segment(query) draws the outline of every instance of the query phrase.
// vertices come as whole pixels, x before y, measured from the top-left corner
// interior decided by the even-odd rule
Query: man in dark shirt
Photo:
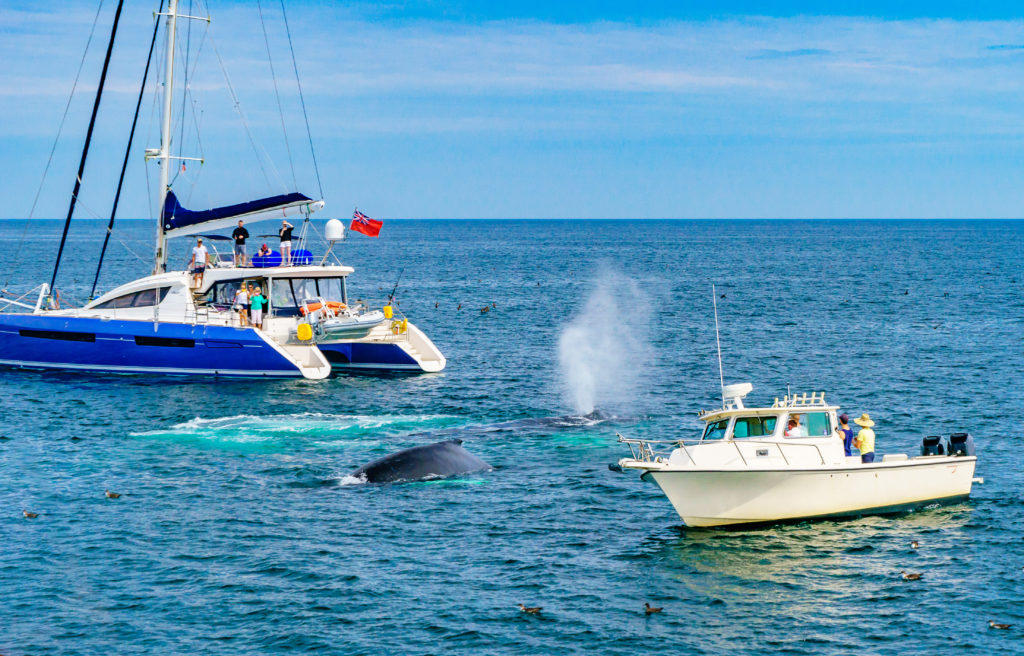
[[[292,231],[294,226],[286,220],[283,220],[281,229],[279,231],[280,245],[282,260],[282,265],[287,266],[290,264],[291,241]]]
[[[243,226],[243,221],[239,219],[237,228],[233,231],[232,236],[234,239],[234,262],[235,266],[246,266],[247,262],[245,244],[246,240],[249,236],[248,232]]]

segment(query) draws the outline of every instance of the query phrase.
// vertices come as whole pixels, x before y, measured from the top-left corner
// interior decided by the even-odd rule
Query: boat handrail
[[[619,442],[629,446],[633,459],[642,462],[660,462],[659,458],[667,458],[675,448],[681,448],[692,463],[697,464],[683,440],[647,440],[635,438],[627,438],[616,432]],[[741,450],[740,444],[755,444],[776,445],[787,467],[792,465],[785,453],[784,447],[794,446],[813,447],[816,451],[823,466],[827,464],[819,445],[815,443],[799,442],[784,440],[757,440],[745,438],[741,440],[725,440],[732,444],[744,465],[749,467],[749,463]],[[671,445],[673,449],[657,449],[657,445]]]
[[[2,292],[0,292],[0,301],[3,305],[0,308],[0,312],[5,310],[12,305],[13,305],[38,312],[42,306],[45,299],[48,294],[49,288],[48,283],[42,283],[14,299],[2,297]],[[38,299],[34,305],[21,301],[39,289]]]
[[[686,447],[683,440],[649,440],[634,438],[628,438],[616,433],[619,442],[628,445],[634,460],[649,462],[657,462],[659,457],[666,457],[671,454],[671,449],[667,450],[663,449],[656,451],[654,445],[671,445],[675,448],[683,448],[685,452]]]
[[[825,392],[812,392],[810,396],[806,393],[801,394],[787,395],[780,399],[776,397],[773,402],[771,408],[794,408],[817,407],[827,407],[825,400]]]
[[[797,442],[783,439],[761,440],[742,438],[742,443],[755,444],[775,445],[779,448],[779,452],[788,466],[790,464],[784,453],[783,446],[794,446],[813,447],[818,454],[822,465],[826,465],[826,461],[817,443],[809,442]],[[739,442],[734,439],[731,440],[739,452]]]

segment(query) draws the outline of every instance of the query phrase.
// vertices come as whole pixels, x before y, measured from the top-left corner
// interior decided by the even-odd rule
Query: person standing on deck
[[[863,413],[860,417],[854,420],[854,423],[862,427],[854,440],[854,444],[861,454],[862,463],[870,463],[874,462],[875,456],[875,434],[872,428],[875,424],[870,418],[867,413]]]
[[[849,427],[849,416],[845,413],[839,416],[840,426],[838,433],[843,441],[845,456],[853,456],[852,450],[853,446],[854,434],[852,428]]]
[[[281,229],[279,230],[280,246],[283,266],[288,266],[290,263],[291,239],[294,226],[286,220],[283,220]]]
[[[236,267],[246,266],[247,262],[245,242],[249,235],[248,231],[243,226],[243,221],[239,219],[237,228],[233,231],[232,236],[234,239],[234,263]]]
[[[203,240],[200,236],[197,240],[197,244],[192,250],[192,255],[190,263],[190,269],[192,273],[192,285],[195,290],[201,288],[204,272],[209,260],[209,253],[203,244]]]
[[[239,318],[239,326],[246,327],[248,323],[249,296],[244,283],[238,288],[233,301],[233,308],[238,312]]]
[[[256,286],[254,292],[249,299],[251,307],[250,318],[252,323],[257,329],[262,329],[263,319],[263,310],[266,303],[266,299],[262,294],[262,290],[260,286]]]

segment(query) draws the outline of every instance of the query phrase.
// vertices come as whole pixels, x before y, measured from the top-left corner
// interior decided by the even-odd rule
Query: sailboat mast
[[[160,155],[159,200],[159,219],[157,228],[155,274],[165,270],[167,258],[163,211],[168,190],[170,162],[173,80],[176,34],[177,0],[169,0],[166,22],[167,43],[166,48],[166,59],[164,75],[163,120],[162,125]]]

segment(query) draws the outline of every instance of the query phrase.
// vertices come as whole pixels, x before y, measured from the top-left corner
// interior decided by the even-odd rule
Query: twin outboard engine
[[[939,436],[927,436],[923,438],[921,449],[921,456],[946,455],[949,451],[948,445],[943,437]]]
[[[950,436],[949,449],[949,454],[956,456],[975,456],[976,454],[973,438],[967,433],[963,432],[954,433]]]
[[[921,449],[921,456],[940,456],[944,455],[951,456],[976,456],[973,438],[967,433],[961,432],[952,434],[948,441],[941,436],[927,436],[923,438]]]

